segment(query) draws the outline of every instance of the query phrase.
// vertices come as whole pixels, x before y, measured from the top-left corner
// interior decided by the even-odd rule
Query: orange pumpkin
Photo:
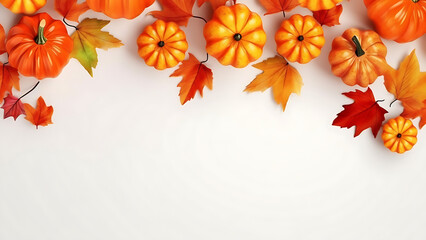
[[[299,2],[301,6],[309,9],[312,11],[327,10],[332,8],[336,6],[336,4],[344,0],[299,0]]]
[[[345,31],[342,36],[337,37],[333,40],[332,49],[329,55],[329,60],[333,74],[339,77],[341,77],[344,83],[351,86],[357,84],[362,87],[366,87],[377,79],[377,77],[384,74],[387,70],[387,66],[386,59],[387,51],[386,47],[381,40],[378,34],[373,31],[364,31],[352,28]]]
[[[402,43],[412,41],[422,36],[426,31],[426,0],[363,0],[367,8],[369,18],[374,22],[376,30],[382,37]]]
[[[235,67],[240,68],[247,66],[251,62],[257,60],[262,54],[264,46],[266,42],[266,35],[263,29],[262,21],[259,15],[250,11],[248,7],[242,4],[236,4],[231,6],[222,6],[216,9],[212,18],[204,27],[204,36],[206,40],[206,49],[209,54],[217,59],[222,65],[231,65]]]
[[[158,20],[151,25],[147,26],[137,40],[139,56],[144,59],[147,65],[152,66],[159,70],[176,66],[179,63],[184,60],[186,50],[188,49],[188,45],[185,34],[175,22],[165,22],[161,20]]]
[[[115,19],[119,18],[123,18],[132,19],[140,15],[145,9],[153,4],[155,0],[87,0],[88,7],[97,12],[102,12],[108,16]]]
[[[46,13],[41,13],[33,16],[24,16],[17,25],[11,28],[8,34],[6,45],[6,49],[9,55],[9,59],[10,65],[18,69],[21,74],[27,76],[33,76],[39,79],[50,77],[55,77],[59,75],[63,68],[68,62],[70,58],[70,54],[73,48],[73,42],[69,36],[63,22],[53,19]]]
[[[385,124],[383,126],[383,130],[382,137],[385,146],[393,152],[402,153],[411,149],[416,144],[417,140],[417,128],[412,124],[411,120],[405,118],[400,116],[390,120]]]
[[[0,3],[14,13],[18,14],[20,13],[27,14],[31,14],[35,13],[35,12],[46,4],[46,0],[0,0]]]
[[[283,21],[275,36],[275,40],[277,45],[277,52],[291,62],[298,62],[304,64],[319,56],[322,48],[325,43],[325,40],[322,27],[312,16],[302,16],[298,14],[295,14],[288,19]]]

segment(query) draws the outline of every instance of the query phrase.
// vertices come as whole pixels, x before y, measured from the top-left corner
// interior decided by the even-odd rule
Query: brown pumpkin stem
[[[35,40],[36,44],[43,45],[47,42],[47,40],[44,35],[44,29],[46,25],[46,23],[45,19],[42,19],[39,24],[37,36]]]
[[[399,132],[397,135],[397,138],[401,138],[402,136],[401,132],[400,134]]]
[[[360,43],[357,37],[355,35],[354,37],[353,35],[352,40],[354,43],[356,47],[356,51],[355,52],[357,57],[360,57],[365,54],[365,52],[362,48]]]

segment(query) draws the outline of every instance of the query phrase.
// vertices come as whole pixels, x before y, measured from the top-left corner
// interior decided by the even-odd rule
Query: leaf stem
[[[395,99],[390,103],[389,107],[392,107],[392,104],[399,99]]]
[[[200,16],[196,16],[194,15],[191,17],[203,20],[206,24],[207,22],[208,21],[204,18]]]
[[[66,19],[64,16],[62,21],[65,22],[63,23],[69,27],[72,27],[76,29],[77,30],[79,29],[75,26],[71,24],[67,23]]]
[[[201,62],[201,64],[206,63],[209,59],[209,54],[207,52],[206,56],[206,59],[205,60]]]
[[[376,103],[380,102],[384,102],[386,100],[382,99],[379,99],[381,100],[376,100]]]
[[[40,81],[38,81],[35,86],[34,86],[27,92],[18,99],[18,101],[30,93],[39,85]]]

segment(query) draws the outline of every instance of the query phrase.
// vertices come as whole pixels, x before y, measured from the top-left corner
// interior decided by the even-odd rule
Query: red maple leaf
[[[26,116],[25,120],[26,119],[36,126],[37,130],[39,126],[47,126],[48,124],[52,124],[51,118],[53,113],[53,107],[51,106],[46,106],[44,99],[40,96],[37,101],[37,105],[35,109],[29,104],[25,103],[24,106]]]
[[[370,127],[375,138],[380,129],[384,120],[385,120],[384,115],[387,111],[378,105],[370,88],[368,88],[365,92],[359,91],[343,93],[346,96],[354,100],[353,104],[347,105],[343,105],[344,110],[338,114],[332,125],[337,126],[344,128],[349,128],[355,125],[355,133],[354,137],[358,136],[361,132]]]
[[[18,71],[14,68],[8,65],[1,63],[0,64],[0,103],[3,102],[3,99],[6,93],[7,92],[12,93],[12,87],[13,87],[19,91],[20,90],[19,77]]]
[[[313,16],[321,25],[325,25],[331,27],[335,25],[339,25],[340,24],[339,19],[343,9],[342,5],[338,5],[328,10],[313,11]]]
[[[170,76],[173,77],[177,77],[182,76],[182,80],[177,86],[181,88],[179,93],[181,104],[183,105],[188,101],[194,98],[197,91],[203,96],[203,89],[206,85],[211,91],[212,87],[212,82],[213,76],[212,71],[202,63],[197,60],[190,52],[189,54],[189,59],[183,61],[177,70],[173,72]]]
[[[267,11],[265,14],[266,15],[275,13],[280,12],[286,12],[290,11],[300,4],[298,0],[259,0],[262,5]]]
[[[155,17],[155,18],[160,19],[167,22],[170,21],[176,22],[178,25],[182,25],[187,26],[189,18],[193,17],[192,13],[192,9],[196,0],[158,0],[162,7],[162,11],[153,11],[149,13]]]
[[[79,16],[88,10],[89,10],[89,8],[86,1],[85,1],[80,4],[77,3],[77,0],[55,0],[55,10],[59,13],[65,18],[67,19],[75,22],[79,22],[78,20]]]
[[[8,96],[4,98],[4,103],[2,107],[0,107],[4,109],[4,119],[8,118],[9,117],[13,117],[16,122],[17,117],[23,114],[25,114],[24,106],[20,99],[16,97],[11,94],[8,94]]]
[[[0,23],[0,55],[6,52],[5,43],[5,32],[3,27]]]

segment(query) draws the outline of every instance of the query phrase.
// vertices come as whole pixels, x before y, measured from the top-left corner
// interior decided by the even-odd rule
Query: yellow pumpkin
[[[288,19],[283,21],[275,36],[275,40],[277,45],[277,52],[291,62],[298,62],[304,64],[319,56],[321,52],[321,49],[325,43],[325,40],[322,27],[312,16],[302,16],[298,14],[295,14]]]
[[[14,13],[17,14],[23,13],[24,14],[32,14],[34,13],[46,4],[46,0],[0,0],[0,3]]]
[[[340,2],[344,0],[299,0],[299,2],[301,6],[309,9],[312,11],[327,10],[333,8]]]
[[[402,153],[411,149],[416,144],[417,140],[417,128],[412,124],[411,120],[405,118],[400,116],[390,120],[383,126],[383,130],[382,137],[385,146],[393,152]]]

